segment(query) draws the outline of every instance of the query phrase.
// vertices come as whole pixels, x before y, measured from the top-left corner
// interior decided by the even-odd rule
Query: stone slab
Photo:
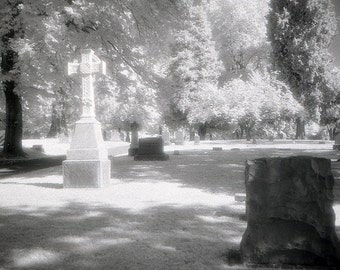
[[[107,186],[110,184],[111,163],[110,160],[64,160],[63,163],[63,176],[64,182],[63,184],[64,188],[99,188]]]

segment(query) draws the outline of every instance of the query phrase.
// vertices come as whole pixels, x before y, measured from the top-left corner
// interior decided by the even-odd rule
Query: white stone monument
[[[184,145],[184,134],[183,130],[179,130],[175,132],[175,144],[178,145]]]
[[[82,79],[82,114],[80,120],[76,122],[75,129],[71,142],[70,148],[67,152],[67,159],[63,163],[63,176],[65,188],[95,188],[107,186],[110,181],[110,161],[108,158],[107,150],[104,146],[100,123],[95,118],[94,87],[93,89],[94,75],[96,73],[106,74],[106,67],[105,62],[101,61],[95,56],[93,51],[89,49],[81,50],[81,63],[74,62],[68,64],[68,75],[76,74],[80,74]]]
[[[163,142],[164,140],[164,145],[169,145],[171,144],[170,139],[170,132],[166,129],[165,129],[162,134]]]

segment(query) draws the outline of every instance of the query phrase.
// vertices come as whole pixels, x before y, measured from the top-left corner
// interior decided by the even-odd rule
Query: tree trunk
[[[138,127],[139,127],[138,123],[134,122],[131,125],[131,141],[130,148],[138,148]]]
[[[298,119],[297,117],[296,124],[296,134],[295,138],[298,139],[304,139],[305,137],[305,124],[304,120],[300,117]]]
[[[58,102],[54,102],[52,105],[52,113],[51,124],[50,129],[47,136],[49,138],[53,138],[63,133],[64,135],[68,136],[68,131],[66,122],[66,118],[64,110],[64,105],[62,104],[58,104]],[[58,108],[59,106],[61,111],[58,111]]]
[[[243,127],[240,127],[240,139],[243,139],[244,135],[244,131]]]
[[[245,128],[246,138],[247,141],[250,141],[252,136],[251,135],[251,128]]]
[[[334,128],[332,127],[327,127],[328,132],[329,136],[329,140],[334,140]]]
[[[205,122],[204,124],[200,124],[198,128],[198,134],[200,138],[200,140],[204,141],[206,136],[207,130],[207,125]]]
[[[195,137],[195,129],[192,127],[190,127],[189,134],[189,141],[194,141]]]
[[[21,2],[17,2],[12,7],[11,27],[6,33],[1,36],[2,45],[1,62],[1,75],[8,78],[2,81],[2,85],[5,96],[6,104],[6,128],[4,145],[2,154],[5,156],[25,156],[22,146],[22,108],[21,99],[19,95],[16,91],[20,77],[20,70],[16,66],[18,62],[18,53],[11,46],[11,42],[17,38],[23,37],[22,25],[17,18],[19,16],[21,8],[18,6]]]
[[[130,132],[128,131],[126,131],[126,136],[125,140],[126,142],[130,142]]]
[[[6,104],[6,128],[4,145],[2,154],[7,157],[10,156],[24,156],[26,155],[23,150],[22,145],[22,111],[21,100],[19,96],[14,92],[15,84],[13,81],[7,81],[3,83],[5,90],[4,89]]]
[[[56,106],[57,106],[55,102],[53,102],[52,107],[52,113],[51,124],[50,129],[47,135],[47,138],[53,138],[57,136],[61,131],[61,129],[60,118],[59,118],[57,113]]]

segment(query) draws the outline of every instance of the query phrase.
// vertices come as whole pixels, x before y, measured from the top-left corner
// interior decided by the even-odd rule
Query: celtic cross
[[[94,90],[93,86],[94,78],[94,74],[99,72],[105,75],[106,73],[106,66],[105,62],[100,60],[94,53],[91,49],[82,49],[81,52],[81,64],[76,61],[72,63],[68,63],[68,75],[77,74],[81,73],[82,81],[82,113],[81,117],[95,117],[95,113]]]

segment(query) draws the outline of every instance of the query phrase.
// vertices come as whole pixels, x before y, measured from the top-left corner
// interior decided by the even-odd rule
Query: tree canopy
[[[67,133],[79,116],[81,99],[79,79],[67,76],[67,63],[79,57],[81,49],[90,48],[108,65],[107,77],[96,77],[96,103],[97,115],[105,128],[129,130],[135,124],[144,129],[157,130],[158,125],[165,125],[174,129],[180,126],[196,130],[204,137],[207,127],[240,130],[250,136],[257,133],[270,134],[290,133],[295,118],[305,115],[323,125],[331,125],[338,116],[335,100],[339,89],[339,71],[333,66],[328,49],[336,30],[334,11],[330,0],[305,1],[219,0],[202,1],[184,0],[100,0],[96,1],[70,0],[44,0],[40,1],[24,0],[0,1],[1,6],[0,31],[1,73],[1,88],[5,102],[0,103],[0,108],[6,112],[6,135],[3,151],[4,155],[24,155],[21,145],[22,133],[26,135],[36,132],[51,136]],[[271,46],[270,59],[268,53]]]

